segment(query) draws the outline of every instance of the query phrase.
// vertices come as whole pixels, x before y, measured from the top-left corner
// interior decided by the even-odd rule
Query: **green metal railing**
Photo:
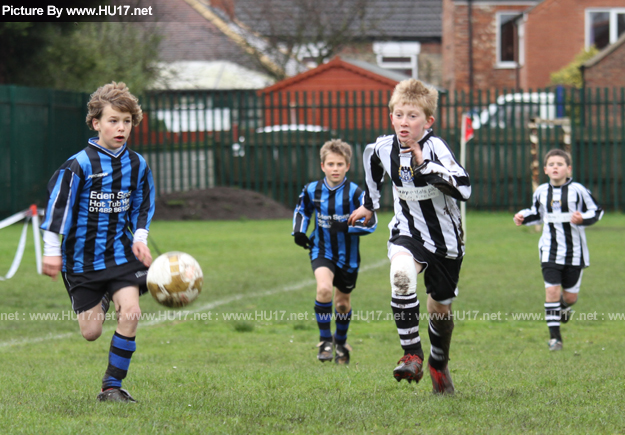
[[[340,138],[353,145],[354,153],[349,178],[363,185],[362,153],[365,147],[380,135],[392,133],[388,115],[389,92],[306,92],[263,95],[255,91],[232,91],[179,91],[153,92],[140,97],[145,120],[133,130],[129,145],[147,158],[154,175],[158,194],[222,186],[231,186],[258,191],[290,207],[294,205],[304,184],[321,177],[318,152],[322,144],[330,138]],[[563,147],[563,129],[548,122],[568,116],[571,124],[570,136],[575,179],[585,185],[606,209],[625,211],[624,151],[625,147],[625,88],[605,89],[554,89],[519,91],[511,90],[440,94],[434,130],[459,157],[461,115],[468,113],[472,117],[475,130],[474,138],[468,142],[466,165],[474,189],[468,208],[491,210],[514,210],[529,205],[532,192],[531,163],[528,121],[536,116],[545,120],[538,128],[539,157],[551,148]],[[84,148],[87,138],[95,134],[85,126],[87,94],[0,85],[0,219],[33,203],[43,206],[46,200],[46,185],[51,175],[68,157]],[[389,183],[385,183],[383,208],[392,205]],[[540,183],[547,180],[540,169]]]

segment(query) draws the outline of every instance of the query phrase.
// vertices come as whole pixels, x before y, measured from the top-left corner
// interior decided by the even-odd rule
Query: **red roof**
[[[304,86],[308,90],[339,90],[343,91],[393,89],[398,82],[402,79],[401,75],[390,71],[386,71],[376,66],[362,62],[350,62],[337,56],[330,61],[315,68],[286,79],[260,90],[259,93],[266,93],[286,91],[292,88],[302,88],[303,82],[309,82]],[[362,65],[370,65],[371,68],[366,68]]]

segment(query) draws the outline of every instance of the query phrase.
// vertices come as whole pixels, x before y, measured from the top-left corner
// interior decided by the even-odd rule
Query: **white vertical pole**
[[[462,116],[461,130],[460,153],[460,163],[463,168],[467,167],[466,166],[466,116],[464,113]],[[466,244],[467,231],[466,224],[466,201],[461,201],[460,208],[461,206],[461,216],[463,235],[463,240]]]
[[[38,211],[36,205],[32,205],[30,209],[32,214],[32,221],[33,229],[34,243],[36,259],[36,266],[38,274],[42,274],[42,256],[40,238],[41,237],[39,229],[39,218]]]

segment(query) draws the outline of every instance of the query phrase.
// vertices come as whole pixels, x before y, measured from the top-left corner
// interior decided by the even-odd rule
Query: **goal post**
[[[539,175],[541,155],[539,155],[539,128],[544,126],[551,127],[561,127],[563,134],[562,142],[564,151],[571,153],[571,122],[569,117],[566,117],[554,119],[546,119],[535,117],[537,118],[531,118],[527,125],[529,130],[530,152],[530,166],[532,182],[532,192],[535,192],[539,184]]]

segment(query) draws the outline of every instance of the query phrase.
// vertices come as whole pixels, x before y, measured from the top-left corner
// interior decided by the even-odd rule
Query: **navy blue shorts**
[[[148,268],[139,261],[135,261],[101,270],[77,274],[75,273],[62,273],[64,283],[71,301],[74,312],[78,314],[93,308],[99,304],[107,291],[111,296],[120,289],[131,286],[135,286],[139,288],[139,294],[141,295],[147,292],[147,288],[146,281]]]
[[[335,287],[343,293],[348,294],[354,290],[356,284],[358,273],[357,271],[350,273],[336,266],[336,264],[330,260],[325,258],[318,258],[311,261],[313,272],[320,267],[325,267],[331,270],[334,274],[333,285]]]

